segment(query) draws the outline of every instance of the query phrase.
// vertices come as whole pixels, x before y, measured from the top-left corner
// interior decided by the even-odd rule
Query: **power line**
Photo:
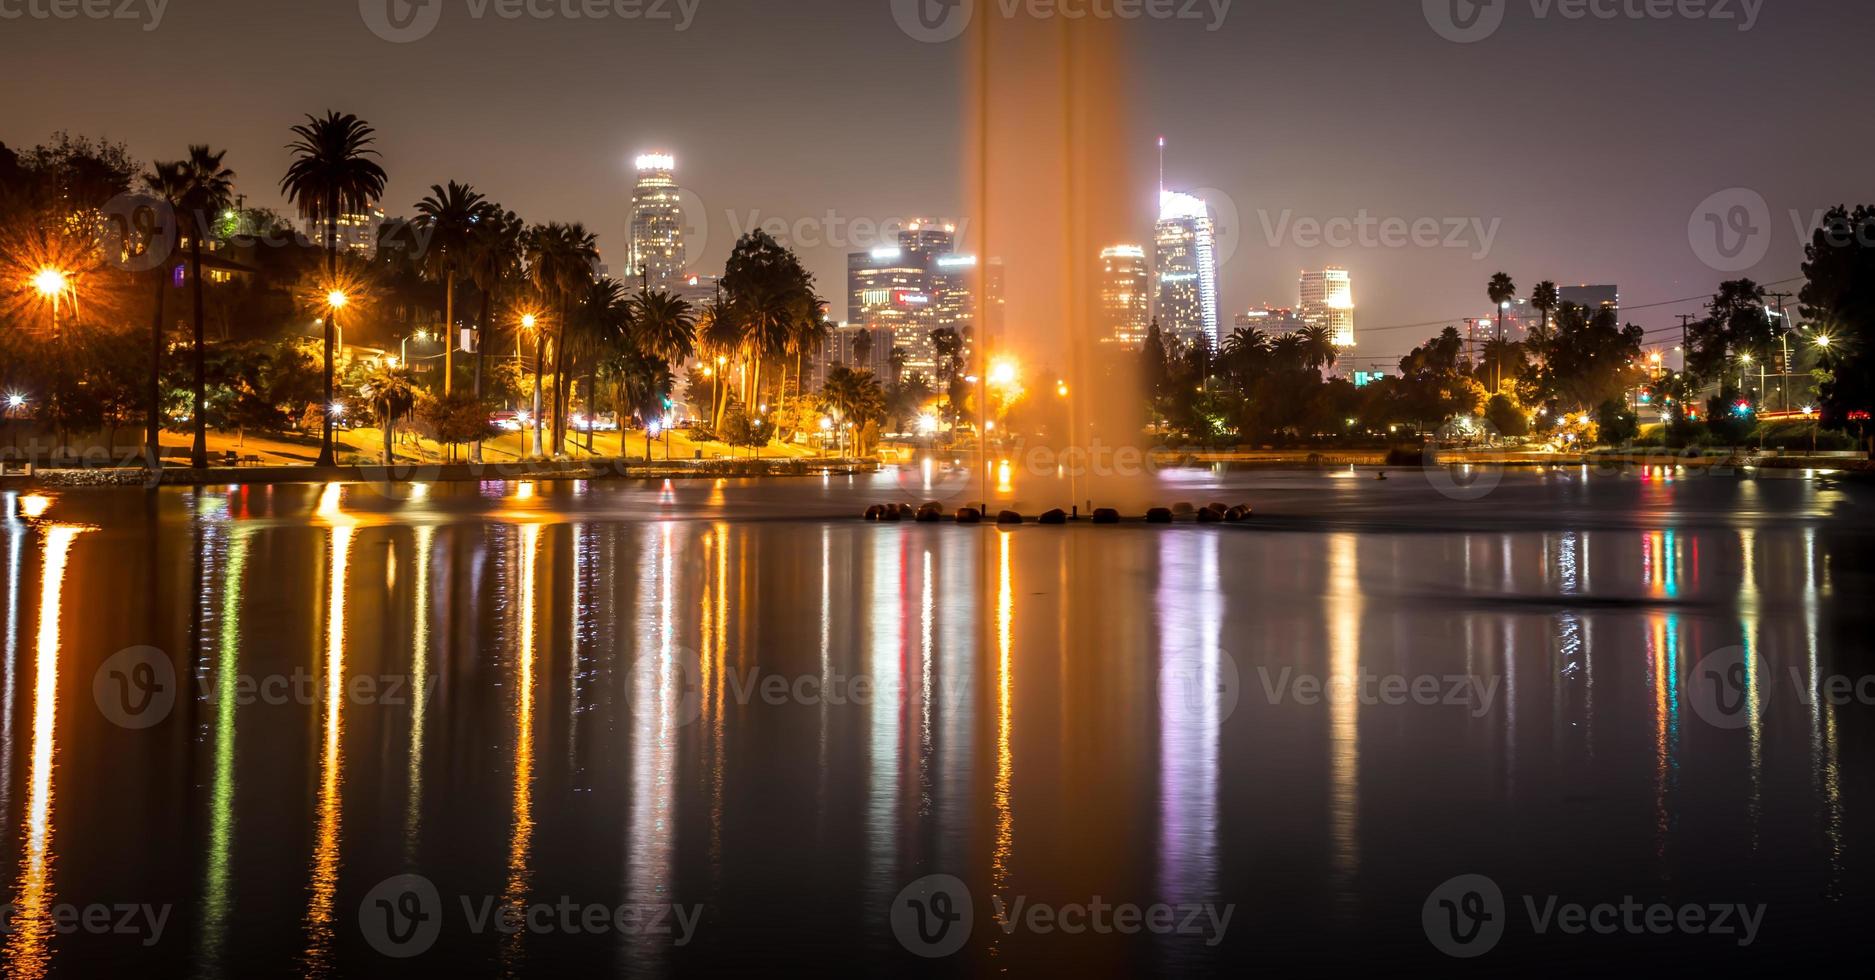
[[[1357,334],[1363,335],[1413,329],[1441,328],[1447,326],[1452,326],[1467,319],[1467,317],[1460,316],[1425,322],[1375,327],[1363,327],[1358,329]],[[1622,313],[1638,310],[1642,310],[1681,305],[1686,303],[1708,301],[1712,298],[1712,294],[1704,294],[1685,298],[1645,304],[1623,305],[1619,308]],[[1802,281],[1804,277],[1798,276],[1759,285],[1763,286],[1777,286]]]

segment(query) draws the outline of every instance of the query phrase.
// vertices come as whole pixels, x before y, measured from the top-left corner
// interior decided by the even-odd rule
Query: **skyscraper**
[[[918,221],[899,231],[898,244],[849,254],[848,313],[852,326],[889,331],[893,347],[904,350],[906,373],[917,372],[934,379],[938,375],[937,352],[931,336],[934,330],[950,329],[974,342],[980,305],[973,286],[978,277],[978,257],[955,253],[955,226],[938,222]],[[985,283],[995,296],[993,266]]]
[[[637,157],[636,166],[638,178],[632,194],[630,265],[628,277],[635,280],[644,277],[653,289],[674,287],[681,278],[688,260],[684,239],[684,219],[679,190],[674,178],[674,156],[662,153],[652,153]]]
[[[1160,214],[1156,232],[1158,289],[1158,316],[1163,331],[1187,341],[1203,335],[1214,348],[1220,342],[1216,240],[1214,225],[1205,202],[1194,195],[1162,190]]]
[[[1330,330],[1335,345],[1344,348],[1356,347],[1353,292],[1349,271],[1338,267],[1332,267],[1321,271],[1303,271],[1300,279],[1298,312],[1301,318],[1311,326],[1324,326]]]
[[[1103,249],[1100,257],[1102,266],[1100,299],[1102,320],[1101,341],[1135,348],[1144,344],[1150,325],[1149,267],[1144,249],[1140,245],[1122,244]]]

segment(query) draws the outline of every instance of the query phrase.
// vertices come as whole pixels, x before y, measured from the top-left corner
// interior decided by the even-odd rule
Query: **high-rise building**
[[[372,207],[361,213],[341,212],[337,224],[337,244],[339,251],[358,255],[368,259],[375,257],[379,246],[380,234],[386,222],[385,212],[381,208]],[[327,227],[324,219],[307,219],[305,223],[306,235],[313,242],[323,248],[326,244]]]
[[[1329,329],[1335,345],[1342,348],[1356,347],[1353,291],[1349,271],[1338,267],[1331,267],[1321,271],[1303,271],[1300,278],[1298,314],[1302,320],[1312,326],[1322,326]]]
[[[1309,323],[1293,310],[1285,308],[1261,307],[1237,314],[1234,319],[1234,328],[1258,330],[1271,338],[1298,332],[1308,327]]]
[[[1150,270],[1144,249],[1140,245],[1124,244],[1105,248],[1100,255],[1102,268],[1100,302],[1102,320],[1101,338],[1103,342],[1119,344],[1129,348],[1137,348],[1144,344],[1150,327]]]
[[[1579,285],[1559,287],[1558,294],[1561,302],[1574,304],[1585,308],[1592,314],[1604,308],[1612,309],[1618,312],[1621,306],[1618,285]]]
[[[1203,335],[1214,348],[1220,340],[1216,243],[1215,229],[1205,201],[1193,195],[1161,190],[1161,210],[1156,232],[1158,317],[1163,331],[1186,341]]]
[[[904,350],[905,370],[935,379],[939,373],[936,347],[931,336],[935,330],[950,329],[974,342],[981,305],[976,294],[979,271],[979,258],[955,253],[955,227],[946,223],[918,221],[899,231],[898,244],[849,254],[848,311],[851,327],[890,332],[893,347]],[[998,301],[994,275],[1000,270],[993,263],[984,281],[993,307]]]
[[[637,180],[632,195],[629,279],[647,281],[653,289],[675,287],[682,278],[688,260],[684,239],[684,219],[679,188],[674,179],[675,160],[671,154],[649,153],[636,159]]]

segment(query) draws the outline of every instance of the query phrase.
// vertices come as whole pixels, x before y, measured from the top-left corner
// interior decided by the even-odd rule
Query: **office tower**
[[[669,289],[679,284],[688,261],[684,239],[684,216],[680,199],[680,190],[674,179],[674,156],[662,153],[650,153],[636,159],[637,181],[632,194],[630,260],[627,278],[635,284],[647,282],[652,289]]]
[[[1302,320],[1313,326],[1323,326],[1329,329],[1336,346],[1346,348],[1356,347],[1353,292],[1349,271],[1338,267],[1332,267],[1321,271],[1303,271],[1300,279],[1298,312]]]
[[[1125,244],[1108,247],[1100,255],[1102,269],[1100,287],[1101,341],[1138,349],[1145,341],[1150,327],[1150,272],[1144,249],[1138,245]]]
[[[1162,191],[1160,215],[1156,234],[1158,291],[1158,316],[1163,331],[1188,342],[1202,335],[1214,348],[1220,340],[1215,230],[1207,207],[1201,198],[1178,192]]]

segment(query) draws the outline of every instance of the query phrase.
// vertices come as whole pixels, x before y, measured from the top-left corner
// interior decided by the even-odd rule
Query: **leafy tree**
[[[1869,419],[1875,408],[1875,306],[1875,206],[1858,206],[1852,211],[1844,207],[1832,208],[1806,248],[1805,283],[1800,296],[1803,316],[1813,324],[1818,338],[1828,337],[1826,346],[1818,346],[1822,369],[1827,372],[1821,387],[1822,422],[1829,428],[1848,431],[1864,444],[1871,458],[1875,460],[1875,426]]]
[[[1530,430],[1529,421],[1524,409],[1516,401],[1506,394],[1500,393],[1490,397],[1484,408],[1484,419],[1502,436],[1508,438],[1520,438],[1528,435]]]
[[[1695,376],[1707,382],[1721,379],[1742,355],[1764,356],[1776,346],[1783,329],[1765,306],[1765,290],[1751,279],[1724,282],[1708,307],[1708,315],[1688,326],[1688,366]]]
[[[1625,401],[1620,399],[1607,399],[1596,408],[1596,418],[1602,444],[1613,446],[1622,446],[1631,443],[1638,437],[1640,429],[1638,418]]]

